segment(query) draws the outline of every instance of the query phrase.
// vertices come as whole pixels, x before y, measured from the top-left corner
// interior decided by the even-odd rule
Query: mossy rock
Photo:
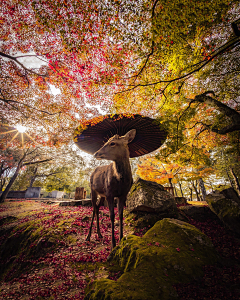
[[[184,215],[198,221],[203,222],[207,220],[208,219],[214,220],[218,220],[220,222],[218,218],[215,213],[213,213],[211,209],[207,206],[201,206],[187,205],[189,206],[185,206],[179,207],[179,212],[180,210],[182,217],[184,213]]]
[[[212,193],[207,195],[206,198],[207,203],[210,208],[218,217],[224,224],[226,227],[235,233],[240,236],[240,206],[237,202],[230,198],[226,198],[226,196],[221,192],[214,192]]]
[[[127,208],[130,212],[137,212],[152,213],[165,214],[164,218],[165,217],[175,217],[178,211],[173,195],[166,191],[163,186],[155,182],[149,181],[144,180],[139,177],[133,184],[127,198],[126,204]]]
[[[0,232],[2,239],[0,245],[0,280],[9,281],[25,272],[32,267],[30,261],[33,261],[46,254],[53,251],[59,244],[61,240],[69,238],[61,235],[61,229],[62,231],[66,225],[59,223],[58,232],[53,228],[49,227],[46,231],[41,225],[43,218],[35,220],[29,220],[25,222],[14,222],[16,218],[12,218],[13,222],[5,225],[0,228]],[[72,222],[70,218],[67,222]],[[48,216],[43,219],[48,219]]]
[[[2,226],[13,222],[18,220],[18,218],[14,216],[3,216],[5,217],[0,217],[0,226]]]
[[[86,295],[85,300],[107,300],[105,299],[113,300],[130,299],[134,300],[177,299],[178,295],[172,285],[178,283],[190,282],[192,280],[203,275],[202,266],[217,263],[219,258],[210,240],[203,233],[193,226],[187,223],[174,219],[166,218],[156,223],[142,238],[133,235],[123,238],[120,244],[114,249],[110,255],[110,265],[115,265],[122,270],[123,274],[117,281],[106,279],[101,279],[93,283],[90,290]]]
[[[169,217],[170,214],[171,218],[175,218],[178,219],[180,214],[176,213],[175,215],[171,215],[168,211],[167,211],[163,213],[149,213],[139,212],[131,213],[127,210],[125,210],[124,213],[125,222],[126,226],[128,226],[132,227],[132,234],[134,234],[138,235],[138,233],[146,233],[149,229],[155,225],[155,223],[165,218]],[[188,221],[187,217],[184,221]]]

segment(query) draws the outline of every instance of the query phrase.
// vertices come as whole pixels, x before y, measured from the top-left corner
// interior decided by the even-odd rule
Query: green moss
[[[7,217],[0,218],[0,226],[6,225],[13,222],[18,220],[18,218],[14,216],[5,216]]]
[[[131,191],[130,189],[129,195],[131,198],[134,194],[134,193],[140,189],[142,189],[146,191],[147,193],[153,197],[154,195],[154,193],[151,188],[147,182],[147,181],[144,180],[140,178],[132,185]]]
[[[219,194],[215,195],[207,195],[206,200],[211,210],[215,213],[228,229],[229,229],[240,236],[240,206],[236,202],[231,199],[226,199],[223,195]]]
[[[183,282],[188,282],[197,275],[202,276],[202,265],[212,264],[218,261],[218,257],[209,239],[201,232],[193,226],[187,223],[173,219],[163,219],[155,224],[142,238],[131,235],[123,239],[118,247],[114,249],[110,256],[110,263],[118,266],[123,270],[123,274],[116,282],[108,279],[102,279],[95,282],[85,299],[112,299],[139,299],[175,299],[177,296],[172,286],[174,283]]]
[[[216,201],[216,199],[214,196],[208,195],[207,196],[207,200],[208,204],[212,211],[214,211],[220,218],[224,218],[227,215],[231,215],[235,217],[238,217],[240,212],[240,208],[237,203],[230,199],[226,199],[224,196]]]
[[[129,192],[129,196],[132,197],[134,193],[138,190],[142,188],[142,186],[138,181],[137,185],[136,183],[133,184]]]
[[[3,227],[1,229],[1,233],[7,237],[0,246],[0,255],[2,263],[0,265],[0,279],[10,280],[15,277],[19,276],[23,272],[32,266],[28,263],[29,259],[33,259],[45,254],[49,251],[58,246],[56,240],[60,240],[63,238],[54,232],[54,228],[50,228],[46,230],[41,224],[42,220],[35,219],[28,221],[24,222],[18,225],[16,224],[12,226],[10,233],[7,228]],[[44,243],[46,243],[46,247],[40,246]]]

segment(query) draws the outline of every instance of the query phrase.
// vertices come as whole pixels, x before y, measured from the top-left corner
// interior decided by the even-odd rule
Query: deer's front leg
[[[94,218],[96,211],[96,206],[97,196],[95,192],[96,191],[91,190],[92,200],[93,211],[91,223],[89,230],[88,237],[87,235],[86,241],[90,241],[91,236],[91,232],[93,224]]]
[[[95,213],[95,207],[93,207],[93,211],[91,223],[89,230],[88,237],[87,235],[86,241],[90,241],[91,236],[91,232],[93,224]]]
[[[119,236],[119,242],[123,237],[123,210],[126,199],[126,197],[119,197],[118,202],[118,206],[119,222],[119,231],[120,229]]]
[[[107,198],[109,210],[110,217],[111,223],[112,234],[112,238],[111,251],[116,245],[115,237],[114,234],[114,221],[115,217],[114,212],[114,199],[112,196],[111,198]]]

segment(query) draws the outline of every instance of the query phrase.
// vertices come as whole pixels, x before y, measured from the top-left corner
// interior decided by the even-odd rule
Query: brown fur
[[[112,248],[114,248],[116,244],[114,234],[114,199],[118,198],[118,209],[120,224],[119,222],[120,230],[120,240],[123,236],[123,208],[125,204],[127,195],[132,185],[132,175],[129,157],[128,143],[134,139],[136,133],[136,129],[132,129],[124,136],[120,137],[116,135],[109,139],[107,143],[99,150],[93,156],[98,159],[106,159],[114,161],[111,164],[104,166],[97,167],[92,174],[90,179],[93,210],[93,214],[88,236],[86,240],[90,240],[92,227],[95,214],[96,214],[98,236],[102,237],[99,226],[99,208],[103,203],[106,198],[108,204],[111,222],[112,232]]]

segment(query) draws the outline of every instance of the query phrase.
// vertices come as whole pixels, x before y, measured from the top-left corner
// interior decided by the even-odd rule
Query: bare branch
[[[14,103],[25,106],[25,107],[32,108],[30,109],[35,110],[42,113],[50,115],[55,115],[61,113],[61,112],[52,113],[42,110],[40,110],[30,105],[23,103],[20,102],[15,100],[8,99],[8,100],[4,98],[0,98],[0,101],[2,101],[14,107],[14,106],[9,103]],[[15,108],[17,108],[16,106]]]
[[[181,76],[167,80],[160,80],[155,82],[143,84],[136,84],[138,85],[130,84],[128,85],[129,89],[124,90],[116,93],[116,94],[126,92],[124,91],[129,91],[139,87],[144,87],[151,86],[163,83],[172,83],[176,81],[179,81],[183,79],[187,79],[193,75],[193,74],[198,72],[208,64],[214,59],[220,55],[240,45],[240,38],[238,37],[234,37],[228,42],[222,46],[212,53],[212,55],[205,59],[192,66],[190,66],[191,68],[195,66],[197,66],[197,67],[185,74]],[[123,84],[119,85],[123,87]]]
[[[51,158],[49,159],[47,159],[38,161],[23,163],[22,166],[32,165],[41,163],[50,161],[53,159]]]
[[[7,58],[13,61],[23,68],[26,71],[35,75],[43,77],[48,77],[48,74],[40,74],[36,72],[31,69],[28,68],[18,61],[18,58],[23,56],[15,57],[2,52],[0,52],[0,56]]]

